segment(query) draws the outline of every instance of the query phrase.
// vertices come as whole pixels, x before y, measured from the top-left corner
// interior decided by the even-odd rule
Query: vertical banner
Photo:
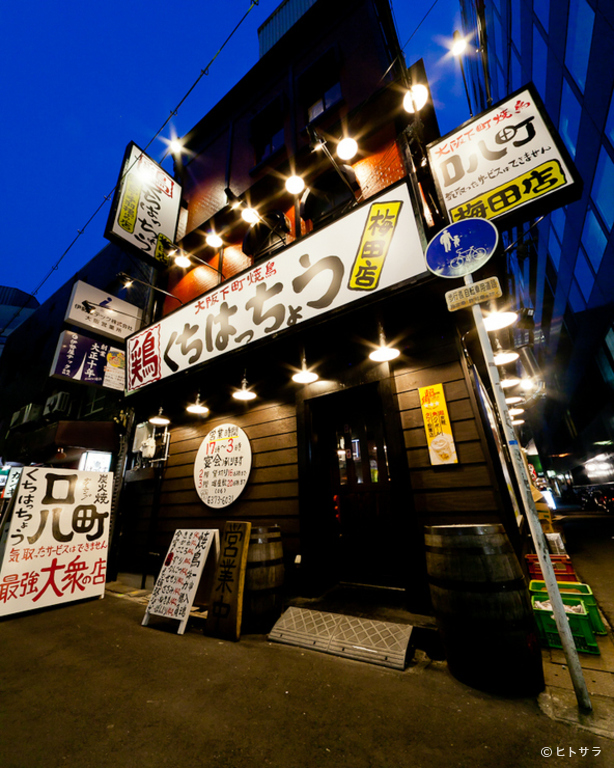
[[[151,614],[181,621],[178,634],[184,633],[205,564],[213,547],[216,560],[219,549],[219,534],[217,530],[200,530],[180,529],[175,531],[163,565],[152,592],[142,625],[147,626]]]
[[[113,474],[38,467],[25,467],[18,488],[13,497],[13,508],[0,575],[0,616],[61,604],[81,599],[103,596],[105,587],[113,478]]]
[[[230,522],[226,523],[221,545],[221,552],[214,580],[211,598],[211,603],[207,620],[207,634],[231,640],[238,640],[240,636],[244,586],[251,526],[249,522]]]
[[[419,394],[431,465],[453,464],[458,463],[458,460],[442,384],[441,383],[425,387],[419,388]]]

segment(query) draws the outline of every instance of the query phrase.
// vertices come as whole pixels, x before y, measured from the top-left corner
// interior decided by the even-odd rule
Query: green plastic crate
[[[600,655],[600,650],[590,623],[588,614],[580,598],[562,597],[564,605],[581,605],[583,610],[581,614],[566,613],[577,650],[581,652]],[[534,603],[540,599],[534,595],[531,599],[542,645],[553,648],[562,648],[562,644],[551,609],[547,610],[536,607]]]
[[[557,582],[561,595],[567,597],[576,597],[581,599],[585,607],[588,614],[593,632],[602,635],[607,635],[607,630],[601,618],[595,597],[589,585],[581,582]],[[544,581],[532,580],[529,585],[529,590],[532,596],[534,595],[538,596],[543,593],[547,595],[546,585]]]

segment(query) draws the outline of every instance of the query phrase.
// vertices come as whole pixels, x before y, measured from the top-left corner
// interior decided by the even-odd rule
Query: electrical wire
[[[177,115],[178,111],[204,76],[209,74],[209,70],[228,43],[238,30],[254,7],[259,5],[259,0],[251,0],[249,8],[222,44],[213,57],[199,75],[192,85],[169,115],[161,126],[145,146],[144,153],[163,131],[173,117]],[[28,297],[35,297],[38,292],[58,269],[60,264],[107,202],[111,199],[117,188],[131,169],[139,161],[140,155],[127,170],[117,183],[92,214],[78,233],[33,292]],[[25,303],[18,310],[8,321],[0,331],[0,338],[4,335],[9,326],[17,319],[25,308]],[[163,159],[168,156],[166,152]]]

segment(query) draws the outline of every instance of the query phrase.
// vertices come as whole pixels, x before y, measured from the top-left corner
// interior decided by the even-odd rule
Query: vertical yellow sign
[[[383,203],[375,203],[371,205],[358,251],[351,272],[348,287],[352,290],[367,291],[376,290],[397,222],[402,201],[392,201]]]
[[[431,465],[453,464],[458,463],[458,460],[442,384],[442,383],[419,388],[419,394]]]

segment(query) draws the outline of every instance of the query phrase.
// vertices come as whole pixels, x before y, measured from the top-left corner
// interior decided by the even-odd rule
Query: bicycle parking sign
[[[497,227],[487,219],[479,218],[469,218],[452,223],[439,232],[428,244],[425,255],[426,263],[429,270],[438,276],[448,278],[458,278],[471,274],[488,262],[498,245],[499,236]]]

